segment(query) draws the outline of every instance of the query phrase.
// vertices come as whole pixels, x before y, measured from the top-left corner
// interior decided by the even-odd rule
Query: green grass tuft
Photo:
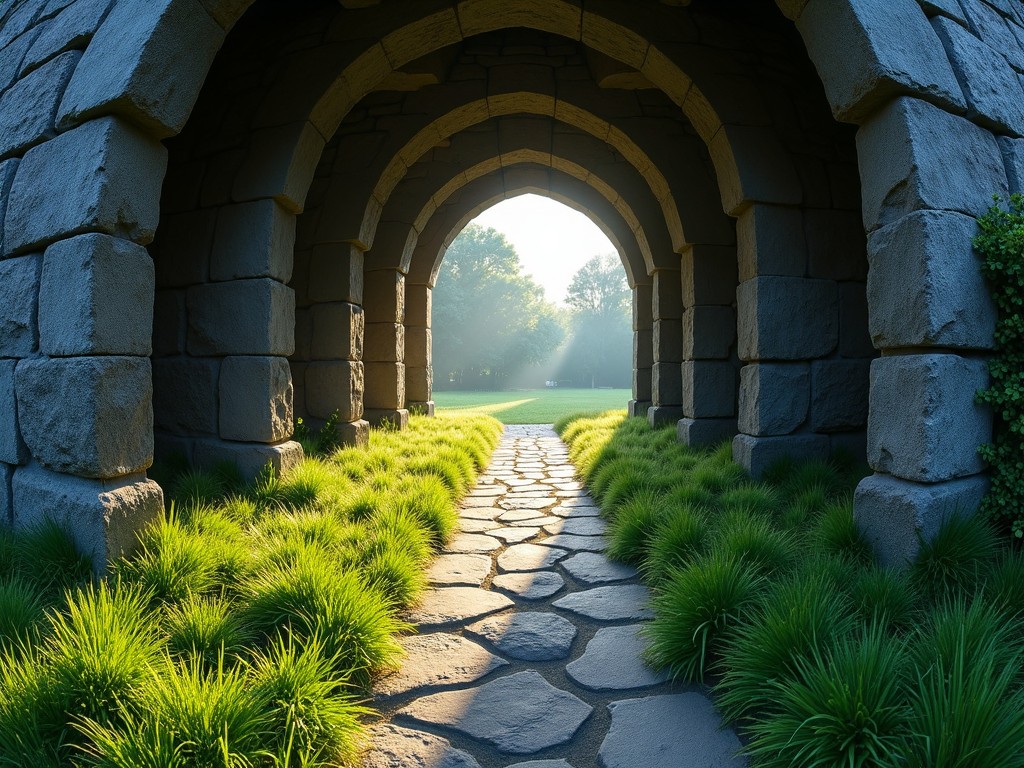
[[[911,573],[919,589],[926,595],[936,600],[955,595],[972,593],[977,589],[985,574],[997,557],[999,542],[997,535],[991,525],[979,515],[954,515],[944,520],[931,540],[922,542],[919,552],[911,567]]]

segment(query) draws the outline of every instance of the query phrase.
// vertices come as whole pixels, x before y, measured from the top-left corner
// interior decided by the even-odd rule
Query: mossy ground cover
[[[678,680],[708,684],[724,717],[739,726],[754,765],[775,768],[853,768],[909,766],[944,768],[1007,768],[1024,765],[1024,631],[1024,558],[979,515],[950,518],[907,570],[880,569],[853,521],[852,492],[861,474],[853,461],[779,465],[760,482],[754,482],[732,461],[729,444],[701,452],[677,444],[673,428],[651,431],[645,421],[610,412],[596,416],[563,419],[556,427],[570,447],[570,455],[609,522],[610,556],[639,566],[653,591],[656,616],[646,631],[648,662],[669,669]]]
[[[627,389],[544,388],[501,392],[487,391],[451,391],[434,393],[434,401],[440,413],[487,414],[507,424],[550,424],[571,414],[586,411],[600,412],[612,409],[624,409],[632,396],[631,391]]]
[[[143,532],[138,553],[114,564],[108,579],[96,582],[62,530],[52,527],[17,535],[0,530],[0,766],[139,768],[146,766],[201,768],[332,766],[353,764],[359,751],[368,690],[374,676],[399,662],[396,635],[408,629],[399,616],[425,586],[425,565],[457,528],[457,502],[486,463],[500,436],[501,424],[487,417],[413,418],[406,432],[374,431],[366,449],[325,450],[280,479],[268,474],[245,486],[229,472],[183,472],[165,484],[174,502],[164,520]],[[309,438],[308,449],[325,449],[330,440]]]

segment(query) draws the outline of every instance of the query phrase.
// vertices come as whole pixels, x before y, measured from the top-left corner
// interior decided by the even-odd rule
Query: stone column
[[[364,280],[364,307],[366,314],[366,328],[364,355],[366,377],[365,402],[367,420],[375,426],[386,422],[400,429],[408,425],[408,411],[406,407],[405,326],[405,275],[397,269],[366,270]]]
[[[682,361],[682,323],[683,307],[681,297],[681,280],[680,271],[659,269],[653,273],[652,300],[652,337],[653,345],[652,384],[652,404],[648,411],[648,422],[655,427],[677,423],[682,416],[682,386],[680,365]]]
[[[653,322],[652,315],[653,287],[651,283],[639,283],[632,288],[633,363],[632,398],[628,405],[628,414],[632,417],[646,417],[652,404],[651,385],[651,371],[653,364]]]
[[[736,433],[737,391],[737,364],[735,358],[736,321],[734,308],[736,284],[736,253],[734,248],[725,246],[692,245],[682,253],[681,276],[684,311],[682,322],[682,351],[684,360],[681,366],[683,417],[677,426],[679,441],[694,447],[714,444],[733,437]]]
[[[432,349],[431,324],[432,286],[423,284],[406,284],[406,324],[405,347],[406,385],[407,406],[410,412],[432,416],[434,412],[434,403],[432,399]]]

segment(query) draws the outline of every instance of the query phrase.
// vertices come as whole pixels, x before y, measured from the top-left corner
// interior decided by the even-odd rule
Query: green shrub
[[[244,625],[229,603],[221,599],[191,596],[182,602],[167,609],[164,619],[164,626],[167,633],[167,646],[173,655],[184,658],[191,656],[198,658],[209,668],[215,667],[222,659],[234,657],[239,654],[250,637]]]
[[[853,581],[851,587],[851,596],[856,610],[862,621],[875,621],[899,630],[905,630],[915,625],[919,618],[920,612],[918,605],[919,597],[909,577],[903,572],[889,568],[871,567],[860,572]]]
[[[870,544],[865,540],[854,519],[852,499],[846,498],[841,500],[831,502],[826,505],[814,525],[812,533],[812,541],[821,551],[835,554],[841,557],[847,557],[859,563],[870,564],[874,558]]]
[[[0,651],[16,652],[37,638],[39,628],[43,621],[45,604],[43,593],[39,587],[19,575],[5,580],[0,580]]]
[[[612,558],[623,562],[640,564],[646,555],[650,540],[655,535],[666,512],[662,495],[648,488],[639,492],[620,504],[608,530],[606,554]]]
[[[647,555],[641,564],[641,569],[649,581],[656,586],[661,584],[672,571],[683,569],[706,550],[708,539],[708,527],[703,514],[689,507],[678,507],[667,512],[649,540]]]
[[[974,593],[998,555],[998,540],[993,528],[982,516],[973,514],[963,515],[955,514],[943,520],[932,540],[922,542],[918,553],[911,567],[911,572],[919,589],[934,600],[956,594]]]

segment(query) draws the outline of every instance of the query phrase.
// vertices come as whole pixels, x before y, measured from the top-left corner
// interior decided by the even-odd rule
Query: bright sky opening
[[[532,276],[545,290],[546,298],[559,304],[564,301],[567,288],[575,272],[594,255],[616,253],[615,248],[605,235],[588,217],[556,201],[534,194],[526,194],[498,203],[475,218],[472,222],[501,231],[515,248],[523,266],[523,272]]]

